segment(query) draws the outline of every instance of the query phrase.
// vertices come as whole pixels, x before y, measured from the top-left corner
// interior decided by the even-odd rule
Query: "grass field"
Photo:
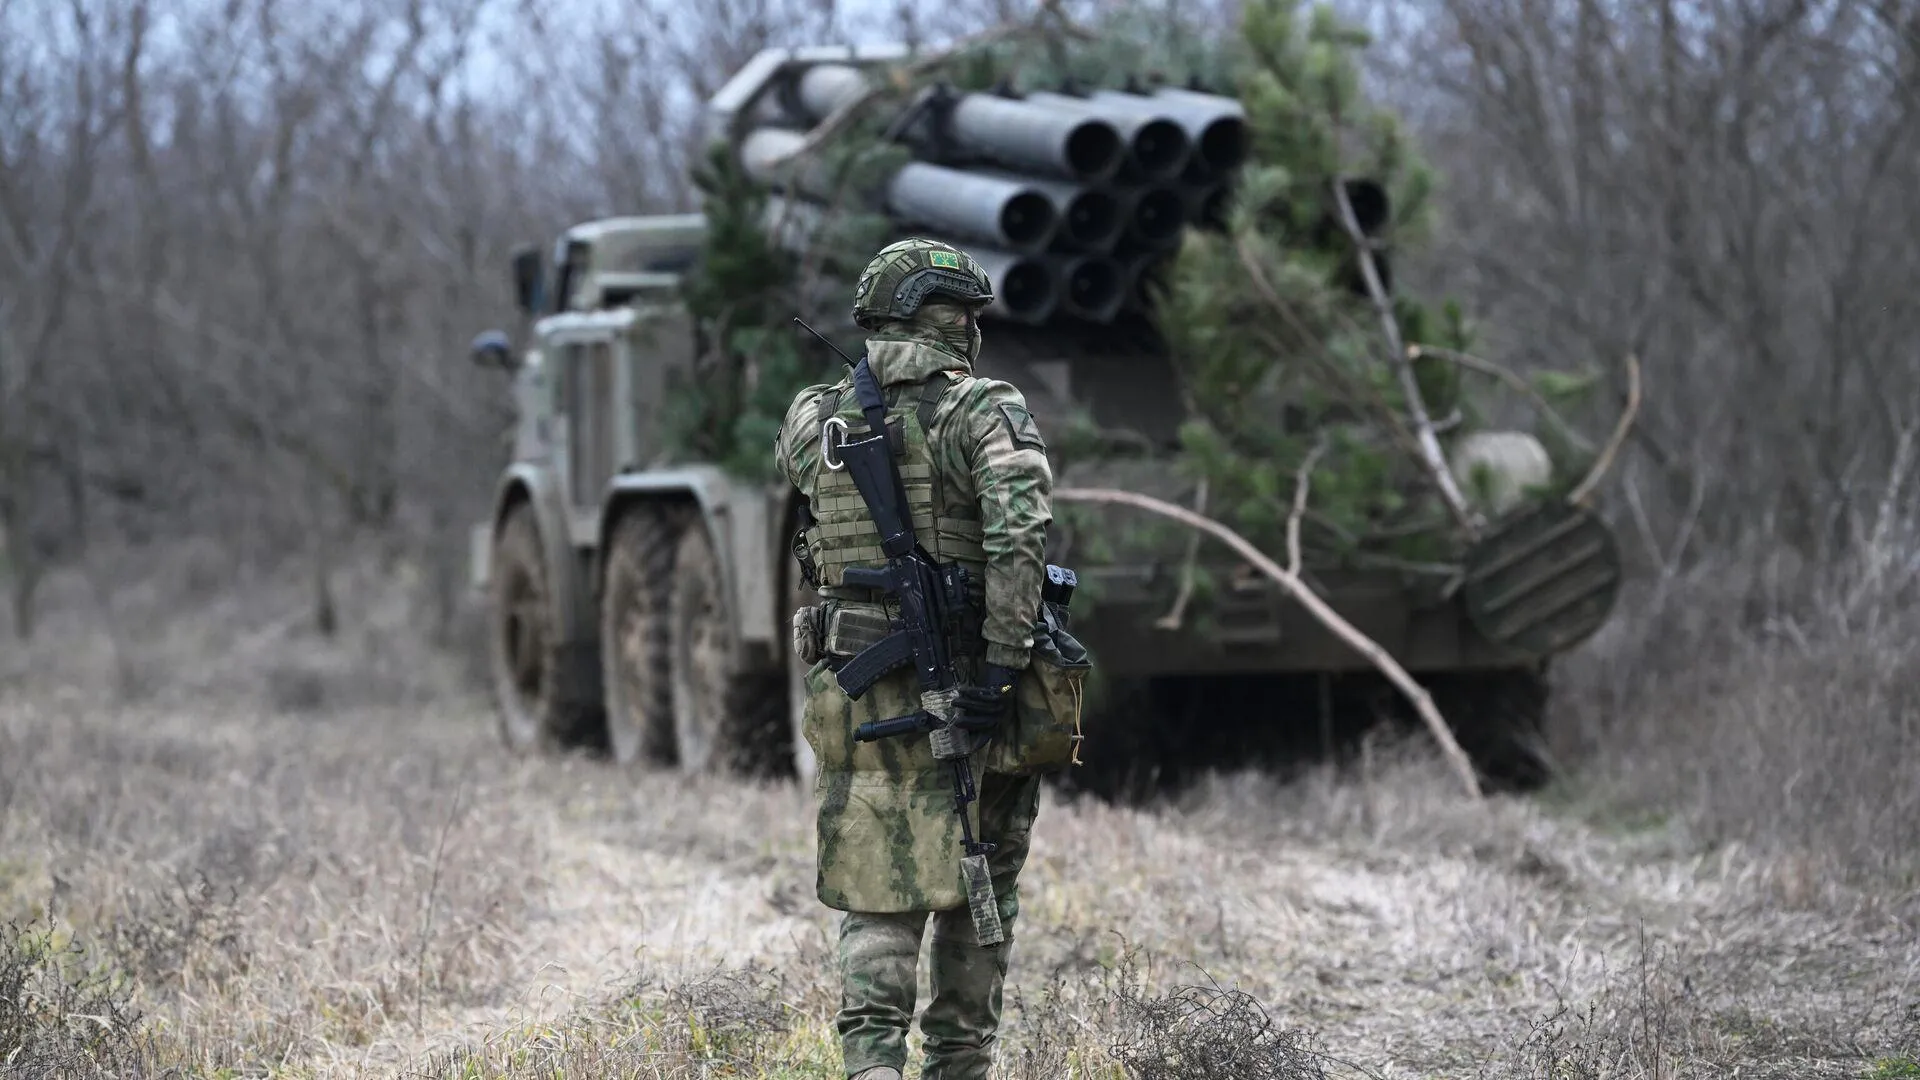
[[[0,973],[0,1075],[28,1076],[834,1077],[831,914],[813,898],[809,796],[789,785],[726,785],[577,759],[513,759],[500,748],[462,660],[418,643],[404,571],[344,581],[343,633],[324,641],[305,629],[298,584],[241,580],[176,616],[186,571],[105,598],[73,579],[55,588],[44,633],[0,662]],[[1708,650],[1713,621],[1690,614],[1613,629],[1566,678],[1566,743],[1580,770],[1542,795],[1467,806],[1422,746],[1382,746],[1354,776],[1221,777],[1160,805],[1126,809],[1047,796],[1025,879],[1001,1069],[1010,1077],[1920,1077],[1920,702],[1912,619],[1801,630],[1788,647],[1751,637]]]

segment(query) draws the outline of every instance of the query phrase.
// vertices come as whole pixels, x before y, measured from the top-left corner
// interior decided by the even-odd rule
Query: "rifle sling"
[[[889,431],[886,421],[886,405],[877,382],[871,371],[867,357],[863,355],[852,371],[852,385],[873,437],[889,438]],[[904,531],[899,537],[881,537],[883,551],[891,559],[911,553],[918,544],[912,525],[911,511],[896,457],[890,451],[887,456],[891,497]],[[877,521],[885,517],[869,504],[869,515]]]
[[[1003,938],[986,858],[996,846],[976,840],[967,813],[968,804],[977,800],[966,735],[922,713],[923,718],[911,724],[911,730],[929,730],[937,756],[951,765],[954,784],[954,809],[958,819],[964,855],[960,863],[976,935],[983,944],[998,944]],[[891,498],[900,511],[901,531],[897,536],[882,537],[882,549],[897,570],[900,560],[911,557],[919,547],[912,525],[911,510],[891,442],[887,456]],[[869,428],[877,438],[888,439],[884,401],[865,355],[853,368],[852,383]],[[869,648],[835,673],[843,691],[849,688],[848,668],[867,660],[878,666],[887,662],[891,641],[907,642],[906,634],[896,634]],[[861,493],[875,521],[881,518],[864,488]],[[942,745],[957,745],[963,748],[957,756],[940,752]],[[936,625],[919,629],[938,635],[945,629]],[[855,678],[866,674],[856,667]]]

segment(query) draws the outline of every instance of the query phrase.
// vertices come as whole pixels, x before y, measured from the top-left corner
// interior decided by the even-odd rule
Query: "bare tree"
[[[1607,370],[1629,353],[1648,360],[1649,406],[1635,437],[1642,454],[1626,482],[1653,484],[1644,497],[1671,530],[1697,518],[1702,541],[1730,542],[1767,520],[1775,537],[1818,559],[1846,544],[1884,488],[1898,440],[1920,414],[1909,350],[1920,312],[1904,298],[1905,280],[1920,264],[1911,187],[1917,178],[1914,8],[1772,0],[1734,6],[1705,0],[1622,5],[1591,1],[1445,0],[1417,31],[1418,77],[1400,80],[1452,185],[1444,283],[1465,291],[1509,354],[1523,361],[1576,354]]]
[[[243,558],[307,557],[325,586],[327,552],[359,536],[383,537],[392,553],[431,554],[442,616],[450,616],[467,522],[484,511],[509,407],[499,381],[475,376],[464,354],[470,335],[505,315],[509,250],[590,216],[690,208],[689,167],[702,147],[704,98],[760,47],[830,39],[840,33],[837,5],[817,0],[737,0],[692,10],[654,2],[582,4],[564,20],[517,0],[355,0],[323,7],[276,0],[157,6],[148,0],[0,0],[0,475],[0,532],[20,630],[32,629],[31,599],[47,561],[71,557],[85,534],[140,540],[192,532],[217,535]],[[316,595],[322,623],[333,618],[325,587]]]
[[[0,271],[8,285],[0,288],[0,530],[12,571],[12,612],[16,634],[31,636],[42,558],[61,546],[38,535],[40,473],[46,465],[64,476],[72,499],[84,499],[84,463],[61,435],[71,415],[63,341],[76,305],[77,284],[95,255],[100,163],[105,145],[116,133],[125,114],[118,71],[137,65],[146,38],[142,9],[95,11],[79,0],[64,4],[45,2],[0,4],[0,84],[4,129],[0,129]],[[44,38],[28,27],[53,28]]]
[[[0,0],[0,523],[18,628],[28,630],[43,564],[76,554],[82,540],[215,533],[249,557],[318,556],[358,535],[386,537],[395,552],[432,553],[439,609],[450,612],[464,523],[482,512],[508,416],[501,384],[466,365],[465,341],[507,312],[507,252],[590,216],[691,208],[690,166],[702,150],[705,97],[764,46],[911,36],[928,43],[1038,11],[1041,0],[961,0],[882,26],[832,0],[736,0],[692,7],[659,0],[600,0],[557,12],[522,0],[351,0],[323,8],[281,0],[162,6],[149,0]],[[1520,368],[1575,356],[1610,374],[1632,353],[1646,363],[1646,403],[1618,477],[1645,519],[1649,550],[1777,535],[1816,559],[1850,540],[1901,493],[1889,481],[1900,440],[1920,422],[1920,383],[1907,354],[1920,314],[1903,293],[1920,260],[1920,207],[1906,194],[1920,178],[1920,8],[1899,2],[1665,0],[1642,6],[1579,0],[1439,0],[1422,6],[1372,4],[1388,61],[1377,73],[1448,180],[1439,257],[1396,270],[1462,296],[1483,317],[1489,349]],[[1238,4],[1141,2],[1137,16],[1230,28]],[[1101,5],[1070,3],[1060,8],[1081,21]]]

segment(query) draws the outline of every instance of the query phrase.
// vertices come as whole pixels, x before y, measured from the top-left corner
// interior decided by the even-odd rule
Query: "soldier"
[[[817,894],[843,916],[838,947],[843,1000],[837,1018],[845,1071],[856,1080],[901,1080],[916,995],[916,963],[925,927],[932,915],[931,1000],[921,1020],[925,1080],[972,1080],[989,1075],[1019,898],[1017,886],[1040,796],[1038,776],[988,771],[978,777],[977,839],[996,845],[987,862],[1005,940],[993,946],[979,943],[957,866],[961,843],[949,768],[934,758],[926,736],[861,743],[852,738],[858,724],[910,714],[921,704],[912,666],[884,677],[855,702],[835,682],[833,667],[887,633],[890,612],[871,591],[842,584],[846,567],[884,565],[879,536],[848,473],[823,460],[835,437],[862,438],[867,428],[849,378],[798,394],[775,441],[779,469],[807,499],[809,514],[795,551],[824,602],[795,614],[795,646],[809,670],[805,734],[818,759]],[[853,319],[869,332],[866,359],[887,402],[887,420],[920,544],[936,562],[964,565],[977,588],[969,629],[949,645],[964,684],[954,709],[969,728],[992,730],[1011,714],[1014,682],[1029,664],[1043,581],[1052,478],[1044,443],[1016,387],[970,373],[983,343],[977,314],[992,298],[991,281],[970,255],[944,243],[910,238],[881,249],[856,284]]]

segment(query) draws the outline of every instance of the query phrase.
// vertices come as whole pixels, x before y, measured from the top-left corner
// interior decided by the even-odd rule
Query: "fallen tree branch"
[[[1398,324],[1378,272],[1369,240],[1361,229],[1342,180],[1337,178],[1332,186],[1343,226],[1353,243],[1369,296],[1377,312],[1415,429],[1421,458],[1450,510],[1471,536],[1477,536],[1483,526],[1479,516],[1469,508],[1448,467],[1423,400],[1407,351],[1402,343]]]
[[[1277,564],[1238,533],[1216,521],[1169,502],[1132,492],[1101,488],[1064,488],[1053,491],[1055,501],[1114,504],[1130,506],[1169,518],[1219,539],[1283,589],[1335,635],[1374,665],[1407,697],[1429,729],[1471,798],[1478,800],[1484,795],[1471,763],[1436,708],[1429,693],[1381,647],[1351,625],[1302,582],[1300,578]]]
[[[1640,367],[1636,356],[1630,353],[1625,357],[1628,370],[1628,398],[1614,431],[1586,477],[1568,496],[1567,501],[1572,504],[1583,505],[1591,495],[1617,455],[1630,431],[1640,405],[1641,396]]]
[[[1196,576],[1198,551],[1201,534],[1197,532],[1190,532],[1189,543],[1184,559],[1181,580],[1173,605],[1166,614],[1155,621],[1155,628],[1165,630],[1178,630],[1182,624],[1186,607],[1190,601]],[[1204,476],[1198,481],[1194,503],[1194,512],[1203,515],[1207,512],[1208,482]]]

